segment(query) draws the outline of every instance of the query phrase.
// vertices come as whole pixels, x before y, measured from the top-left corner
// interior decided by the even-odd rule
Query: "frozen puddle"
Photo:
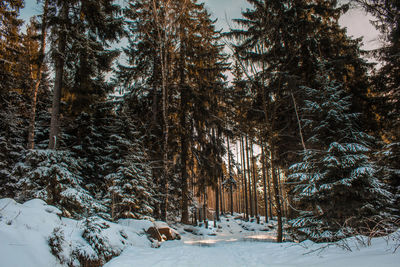
[[[276,242],[276,238],[271,235],[263,233],[244,233],[242,234],[226,236],[221,235],[219,236],[201,236],[188,239],[183,241],[184,244],[189,245],[205,247],[211,247],[224,244],[228,244],[238,242]]]

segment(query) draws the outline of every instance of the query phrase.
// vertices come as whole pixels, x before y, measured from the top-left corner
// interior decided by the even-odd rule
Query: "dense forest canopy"
[[[334,241],[377,227],[381,234],[399,218],[400,184],[400,78],[400,4],[394,0],[357,0],[344,4],[340,1],[298,0],[247,0],[249,6],[233,23],[229,32],[221,32],[203,2],[196,0],[130,0],[122,6],[116,0],[39,0],[40,14],[25,22],[20,16],[24,0],[2,0],[0,6],[0,198],[10,197],[20,201],[38,198],[58,207],[68,216],[82,218],[95,214],[107,220],[149,217],[188,224],[219,217],[221,213],[241,212],[245,219],[276,216],[278,223],[278,242],[282,242],[284,230],[297,240]],[[374,16],[374,24],[384,41],[381,48],[368,52],[361,49],[361,40],[350,37],[338,21],[354,4]],[[365,60],[367,53],[378,61],[378,66]]]

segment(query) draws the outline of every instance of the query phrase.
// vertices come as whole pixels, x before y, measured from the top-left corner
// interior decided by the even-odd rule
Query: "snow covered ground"
[[[217,228],[204,229],[204,228],[179,225],[175,226],[182,236],[181,240],[163,242],[160,248],[153,248],[143,230],[153,225],[151,221],[122,220],[117,224],[98,219],[78,221],[61,217],[59,210],[54,207],[47,205],[42,200],[32,200],[20,205],[11,199],[0,199],[0,266],[25,267],[67,266],[68,263],[79,267],[78,255],[85,255],[94,259],[100,259],[98,247],[100,243],[105,247],[105,255],[122,253],[108,262],[105,266],[110,267],[139,266],[296,266],[400,266],[400,250],[394,253],[395,245],[399,243],[400,232],[395,233],[392,237],[396,237],[397,241],[387,238],[377,238],[372,240],[371,246],[363,246],[354,238],[348,239],[342,244],[350,247],[352,251],[346,250],[337,245],[317,244],[307,241],[300,244],[288,242],[280,244],[272,242],[275,236],[274,223],[260,225],[236,220],[229,216],[223,219]],[[55,237],[55,233],[62,238],[57,241],[61,250],[59,254],[64,264],[52,254],[48,242],[50,236]],[[92,229],[93,233],[88,233],[88,229]]]
[[[370,266],[400,266],[400,256],[398,252],[394,254],[386,248],[386,241],[382,240],[374,241],[372,246],[351,252],[343,250],[337,247],[331,247],[321,251],[309,254],[310,250],[318,248],[320,246],[313,246],[306,248],[297,245],[285,243],[284,244],[253,242],[236,242],[216,244],[213,246],[195,246],[177,241],[165,243],[161,248],[157,250],[146,248],[129,248],[118,257],[114,259],[104,266],[111,267],[140,266],[172,266],[176,267],[181,266],[361,266],[365,267]]]
[[[188,233],[182,235],[182,240],[164,242],[160,248],[156,250],[147,248],[127,248],[120,256],[115,258],[104,266],[109,267],[146,266],[239,266],[326,266],[361,266],[366,267],[371,266],[400,266],[400,252],[393,253],[395,242],[382,238],[372,240],[371,246],[364,247],[354,238],[345,240],[342,245],[349,245],[352,251],[346,250],[337,245],[317,244],[307,241],[300,244],[289,242],[279,244],[273,242],[276,233],[270,226],[244,222],[229,218],[222,218],[221,229],[200,230],[201,236]],[[177,229],[182,233],[182,228]],[[256,230],[249,231],[244,229]],[[207,236],[215,233],[216,235]]]

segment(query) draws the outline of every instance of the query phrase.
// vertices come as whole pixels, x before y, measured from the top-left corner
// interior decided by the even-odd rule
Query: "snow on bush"
[[[104,207],[97,202],[83,184],[83,178],[81,175],[82,163],[80,159],[75,157],[72,153],[65,151],[43,150],[29,150],[23,157],[23,161],[16,165],[13,171],[16,181],[15,185],[18,199],[22,201],[34,198],[39,198],[64,210],[75,217],[91,214],[98,211],[104,210]]]

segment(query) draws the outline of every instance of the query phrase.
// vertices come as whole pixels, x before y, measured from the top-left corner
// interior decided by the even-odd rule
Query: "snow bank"
[[[0,266],[26,267],[31,266],[43,267],[48,266],[64,266],[68,264],[78,267],[84,258],[100,263],[104,263],[112,257],[118,255],[127,247],[150,247],[151,244],[144,232],[153,223],[146,220],[121,220],[118,224],[106,221],[96,216],[81,220],[75,220],[61,217],[61,211],[54,207],[46,204],[44,201],[36,199],[20,204],[11,199],[0,199]],[[52,246],[49,246],[49,239]]]
[[[27,202],[21,205],[11,199],[0,199],[0,260],[2,266],[26,267],[27,266],[59,266],[56,259],[51,253],[47,242],[47,238],[56,226],[62,223],[57,214],[60,211],[54,207],[48,206],[45,202],[36,199]]]

